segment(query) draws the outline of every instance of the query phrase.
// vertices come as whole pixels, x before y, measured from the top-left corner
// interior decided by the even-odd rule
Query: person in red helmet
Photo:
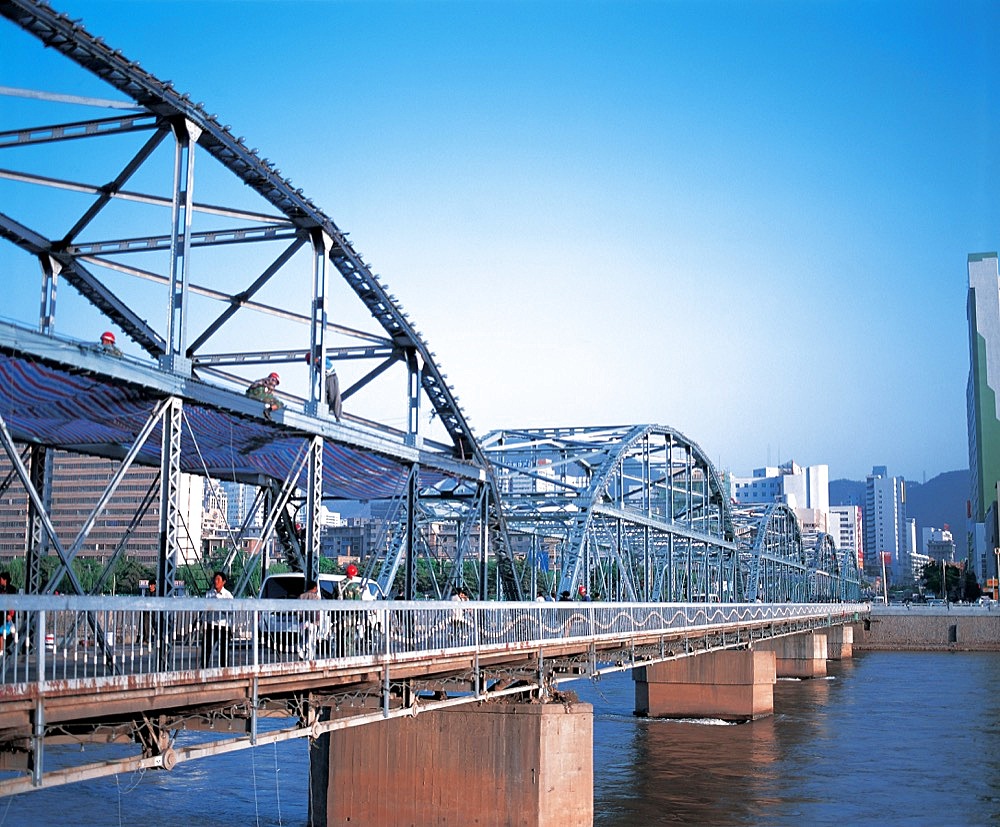
[[[276,372],[272,372],[266,377],[254,381],[245,392],[248,397],[264,402],[263,416],[270,421],[272,412],[282,409],[283,405],[273,392],[280,382],[280,377]]]
[[[121,357],[122,353],[120,349],[117,348],[114,334],[110,331],[106,331],[101,335],[100,340],[101,350],[105,353],[117,357]]]
[[[359,571],[357,567],[354,563],[349,563],[345,570],[346,579],[341,582],[340,587],[340,598],[350,600],[361,600],[361,588],[360,583],[356,581]]]

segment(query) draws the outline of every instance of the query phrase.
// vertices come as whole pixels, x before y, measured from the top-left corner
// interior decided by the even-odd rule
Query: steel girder
[[[707,455],[692,441],[673,429],[656,425],[533,429],[513,429],[490,432],[482,443],[500,484],[505,519],[516,557],[522,564],[519,576],[524,585],[540,576],[532,570],[541,568],[546,585],[575,595],[580,586],[606,600],[690,600],[715,598],[733,601],[739,598],[740,586],[733,520],[721,482]]]

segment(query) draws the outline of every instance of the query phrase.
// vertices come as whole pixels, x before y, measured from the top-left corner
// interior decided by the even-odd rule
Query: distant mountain
[[[917,531],[917,541],[919,545],[923,528],[943,528],[946,524],[952,532],[956,548],[956,560],[965,559],[967,552],[966,535],[965,531],[967,502],[969,497],[969,473],[967,469],[942,473],[923,484],[906,479],[906,516],[916,519]],[[840,479],[829,482],[830,505],[856,505],[864,507],[866,485],[864,481]]]
[[[829,501],[831,506],[855,505],[864,508],[866,485],[864,481],[857,481],[845,479],[829,481]]]
[[[918,545],[921,537],[921,529],[925,527],[942,528],[947,524],[952,533],[956,548],[956,560],[966,559],[967,553],[966,521],[969,496],[970,478],[968,469],[943,473],[922,484],[906,480],[906,516],[916,518]]]

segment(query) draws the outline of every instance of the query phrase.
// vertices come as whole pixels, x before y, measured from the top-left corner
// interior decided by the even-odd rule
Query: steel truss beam
[[[169,241],[171,249],[171,307],[167,333],[157,344],[148,335],[137,339],[154,357],[164,353],[171,367],[185,368],[183,359],[192,359],[197,351],[183,346],[186,315],[182,296],[186,275],[185,262],[194,240],[189,221],[194,208],[191,183],[195,145],[208,153],[279,212],[289,224],[292,233],[320,234],[326,239],[324,261],[331,262],[396,347],[414,353],[420,364],[420,384],[460,459],[482,461],[476,441],[455,396],[419,332],[385,285],[348,241],[346,234],[270,162],[261,158],[203,108],[107,46],[69,18],[30,0],[1,0],[0,14],[134,100],[142,112],[107,119],[106,129],[122,129],[126,123],[145,128],[173,128],[177,141],[173,231]],[[114,321],[122,310],[89,280],[75,273],[69,281]],[[64,268],[78,257],[71,252],[62,250]],[[81,254],[89,248],[80,243],[74,250]],[[122,325],[127,334],[134,335],[131,326]],[[234,304],[241,304],[241,297],[232,297]],[[54,134],[43,129],[38,135]],[[97,124],[91,130],[101,133]]]

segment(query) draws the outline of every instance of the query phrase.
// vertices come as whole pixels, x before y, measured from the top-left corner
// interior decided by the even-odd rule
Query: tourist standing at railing
[[[159,639],[160,614],[153,611],[144,611],[141,617],[141,629],[142,633],[141,638],[143,643],[151,645]],[[146,596],[151,597],[156,597],[156,580],[150,580]]]
[[[335,623],[336,657],[351,656],[355,654],[356,645],[364,636],[363,621],[358,612],[338,612]],[[362,597],[362,585],[356,579],[360,572],[354,563],[350,563],[345,569],[346,579],[337,582],[337,599],[342,600],[353,600],[360,601]]]
[[[312,611],[302,611],[300,615],[300,638],[298,652],[300,658],[306,660],[312,660],[316,658],[317,638],[324,636],[323,613]],[[310,580],[305,583],[305,589],[299,597],[300,600],[322,600],[317,581]],[[330,633],[327,628],[326,634]]]
[[[202,648],[202,668],[209,668],[213,652],[217,643],[219,647],[219,666],[223,668],[227,667],[229,662],[230,636],[229,616],[226,612],[214,611],[208,613]],[[222,572],[216,571],[213,576],[212,583],[207,595],[207,599],[232,599],[233,596],[226,587],[226,577]]]
[[[467,624],[464,608],[458,607],[451,610],[452,644],[457,645],[465,644],[464,634],[467,630]],[[469,601],[469,596],[461,585],[452,595],[450,600],[461,603]]]
[[[17,640],[16,620],[14,610],[8,610],[5,606],[0,606],[0,636],[2,636],[2,648],[0,652],[6,654],[9,648],[13,647]],[[9,572],[0,570],[0,594],[16,594],[17,590],[12,586]]]

